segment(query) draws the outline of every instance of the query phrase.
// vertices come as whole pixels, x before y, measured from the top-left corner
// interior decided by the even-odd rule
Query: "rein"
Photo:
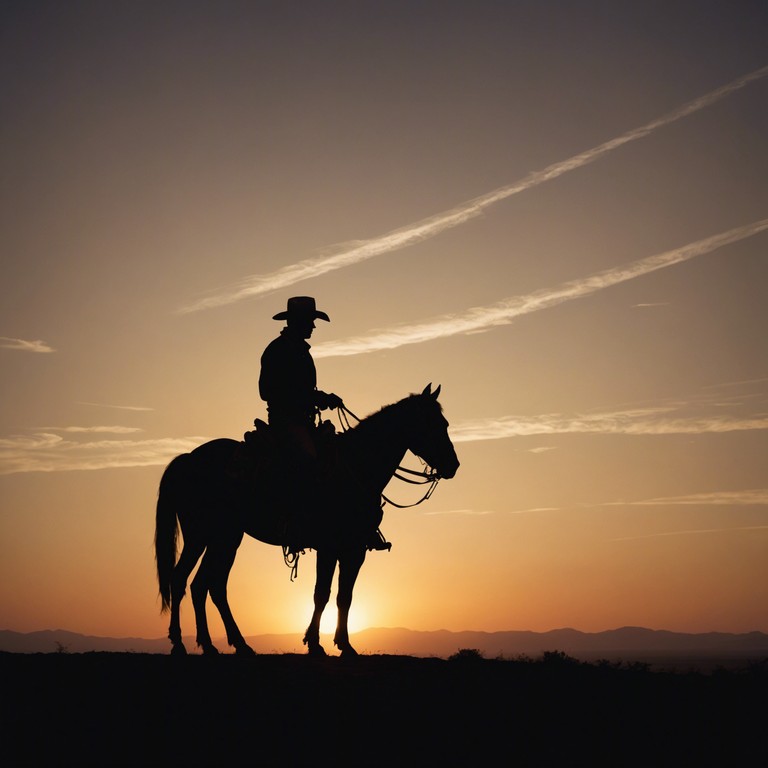
[[[383,501],[382,508],[386,502],[399,509],[411,508],[418,505],[429,499],[433,493],[439,481],[439,476],[433,471],[415,471],[399,465],[393,475],[393,477],[403,482],[414,485],[420,485],[431,484],[420,500],[410,504],[399,504],[394,502],[382,493],[381,497]],[[344,433],[352,428],[349,420],[350,416],[359,423],[360,419],[342,403],[337,409],[338,418]],[[401,473],[420,478],[415,480],[404,477]]]

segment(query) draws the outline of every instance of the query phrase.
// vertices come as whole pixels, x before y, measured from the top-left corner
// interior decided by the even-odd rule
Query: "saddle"
[[[291,454],[270,425],[258,417],[254,421],[254,430],[246,432],[236,462],[240,470],[240,477],[247,483],[257,485],[269,494],[272,509],[281,516],[282,543],[292,552],[317,548],[317,543],[344,505],[344,498],[338,496],[339,488],[349,484],[339,455],[338,438],[334,425],[329,421],[322,421],[312,435],[317,452],[317,459],[312,467],[300,473],[301,482],[296,482],[296,456]],[[368,549],[388,550],[392,547],[377,528],[382,518],[382,510],[376,499],[360,505],[358,500],[354,505],[362,531],[352,534],[356,538],[362,535]]]
[[[275,524],[280,530],[281,543],[294,551],[317,547],[320,522],[329,503],[328,489],[332,487],[330,479],[337,464],[334,426],[329,422],[323,422],[311,436],[317,452],[317,459],[302,455],[297,447],[291,445],[265,421],[257,418],[253,421],[255,429],[245,433],[235,461],[241,481],[258,491],[262,512],[268,507],[271,515],[277,518]]]
[[[258,459],[260,463],[265,461],[284,467],[290,464],[290,457],[281,442],[276,436],[272,427],[261,419],[257,418],[253,420],[255,429],[244,433],[243,443],[246,453]],[[325,477],[338,465],[338,453],[336,443],[336,430],[331,421],[322,421],[312,436],[317,453],[317,461],[318,473],[321,479]]]

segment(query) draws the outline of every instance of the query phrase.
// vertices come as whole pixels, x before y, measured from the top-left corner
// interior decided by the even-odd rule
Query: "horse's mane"
[[[415,408],[426,401],[421,394],[412,394],[397,402],[386,405],[364,418],[342,435],[357,436],[365,435],[370,430],[378,429],[379,424],[383,421],[393,418],[393,414],[397,414],[397,422],[410,419]],[[437,401],[433,400],[439,409],[442,413],[442,406]]]

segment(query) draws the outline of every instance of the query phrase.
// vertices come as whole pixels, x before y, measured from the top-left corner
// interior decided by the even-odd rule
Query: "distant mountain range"
[[[549,651],[558,651],[585,661],[600,659],[619,660],[685,659],[762,660],[768,658],[768,634],[757,632],[738,634],[716,632],[697,634],[679,633],[635,627],[622,628],[595,633],[587,633],[572,629],[558,629],[541,633],[526,631],[479,632],[475,631],[417,631],[401,628],[370,628],[351,635],[352,644],[360,653],[446,658],[464,649],[476,649],[486,658],[536,658]],[[93,637],[63,630],[23,633],[0,629],[0,651],[19,653],[80,653],[98,651],[166,654],[171,650],[167,639]],[[256,652],[265,654],[306,653],[299,634],[257,634],[246,639]],[[335,652],[331,637],[324,635],[321,639],[329,652]],[[194,640],[190,637],[184,641],[190,652],[196,651]],[[216,643],[221,651],[229,650],[224,639]]]

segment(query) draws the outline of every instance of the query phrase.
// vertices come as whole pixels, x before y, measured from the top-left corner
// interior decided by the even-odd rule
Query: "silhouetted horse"
[[[156,515],[155,550],[162,611],[171,610],[169,634],[173,654],[185,654],[180,623],[180,603],[185,594],[188,577],[202,555],[202,562],[190,586],[196,621],[196,640],[204,653],[217,654],[208,630],[205,606],[208,592],[223,619],[229,644],[239,653],[252,654],[233,617],[227,601],[227,580],[244,532],[267,544],[285,546],[285,518],[281,511],[280,483],[266,477],[275,470],[257,461],[255,470],[244,471],[237,465],[246,454],[243,443],[225,438],[214,440],[172,460],[161,478]],[[334,438],[336,460],[330,470],[333,497],[310,512],[317,525],[306,545],[317,551],[314,611],[303,640],[310,654],[325,655],[319,640],[320,618],[329,600],[335,568],[339,565],[337,599],[338,615],[334,642],[343,655],[357,655],[349,640],[347,623],[355,581],[367,554],[366,543],[380,522],[382,493],[394,474],[408,449],[433,469],[424,476],[433,480],[454,477],[459,464],[438,399],[440,386],[433,392],[429,384],[421,394],[414,394],[384,408]],[[183,536],[183,547],[177,563],[176,558],[179,525]],[[369,514],[372,507],[379,516]]]

